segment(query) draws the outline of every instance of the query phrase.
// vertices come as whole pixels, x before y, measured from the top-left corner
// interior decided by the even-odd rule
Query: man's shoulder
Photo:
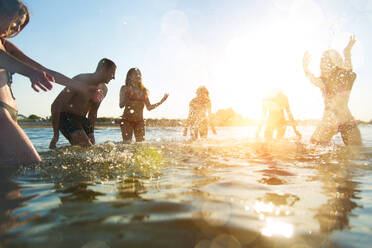
[[[79,74],[73,77],[74,80],[77,80],[83,83],[89,83],[93,78],[93,74],[91,73],[83,73]]]

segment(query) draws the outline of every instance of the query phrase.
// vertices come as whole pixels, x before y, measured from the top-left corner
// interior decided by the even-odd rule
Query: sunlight
[[[288,13],[284,16],[270,16],[262,26],[241,27],[241,32],[228,41],[225,48],[225,57],[220,60],[215,69],[215,81],[228,82],[230,86],[237,89],[233,96],[220,99],[219,104],[229,104],[239,113],[256,119],[260,117],[261,110],[261,99],[274,88],[278,88],[289,95],[297,95],[302,89],[303,82],[309,85],[302,70],[302,58],[305,51],[309,51],[314,56],[309,68],[315,73],[319,72],[319,62],[321,53],[336,43],[341,43],[344,47],[348,41],[348,34],[342,32],[336,24],[337,20],[329,20],[318,5],[313,1],[286,1],[280,4],[280,8],[285,9]],[[355,54],[356,64],[362,64],[362,49],[356,47]],[[247,108],[247,106],[260,106],[253,108]],[[244,104],[241,104],[241,99],[244,99]]]
[[[272,219],[267,219],[266,222],[266,227],[264,227],[261,231],[261,233],[262,235],[270,237],[275,235],[282,236],[288,238],[292,237],[294,230],[293,225],[280,221],[276,221]]]
[[[273,213],[275,206],[272,202],[268,203],[265,203],[260,201],[256,201],[254,206],[253,207],[253,208],[256,212],[260,214],[261,213]]]

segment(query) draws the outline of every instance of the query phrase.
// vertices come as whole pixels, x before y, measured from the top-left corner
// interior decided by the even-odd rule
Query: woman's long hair
[[[210,102],[209,93],[209,92],[205,86],[200,86],[197,90],[196,92],[198,100],[199,98],[200,100],[200,101],[204,103],[208,103]]]
[[[140,85],[138,86],[142,89],[146,89],[145,88],[142,82],[142,75],[139,69],[137,68],[131,68],[127,73],[126,79],[125,81],[125,85],[127,86],[131,86]],[[134,74],[134,73],[138,74],[137,82],[133,80],[132,74]]]
[[[0,38],[10,38],[16,36],[28,23],[30,19],[30,15],[27,7],[19,0],[0,0],[0,18],[7,15],[11,17],[12,19],[6,32],[2,34],[0,34]]]
[[[336,50],[332,49],[331,49],[323,52],[321,60],[320,71],[321,69],[321,77],[337,68],[344,68],[344,62],[342,57]]]
[[[127,73],[126,79],[125,81],[125,85],[129,87],[136,87],[137,84],[141,90],[145,91],[145,94],[148,95],[148,91],[145,87],[142,82],[142,76],[141,71],[137,68],[131,68]],[[138,74],[138,76],[135,82],[132,76],[134,73]]]

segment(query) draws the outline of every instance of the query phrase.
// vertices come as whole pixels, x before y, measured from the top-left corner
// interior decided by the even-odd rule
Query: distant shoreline
[[[20,121],[19,124],[22,128],[52,128],[52,126],[50,122],[36,122],[38,121],[32,122],[24,122]],[[97,128],[120,128],[120,123],[115,123],[99,122],[94,126]],[[168,123],[160,123],[160,125],[154,125],[154,123],[147,123],[146,126],[149,127],[183,127],[182,123],[177,124],[176,126],[173,122],[171,125],[163,125],[166,124],[170,124]],[[298,121],[297,125],[300,126],[315,126],[319,123],[313,121],[309,122],[305,121]],[[259,124],[257,123],[249,123],[251,124],[233,125],[226,125],[224,126],[220,125],[216,125],[216,127],[235,127],[252,126],[256,126]],[[360,122],[359,121],[359,125],[371,125],[372,123]]]

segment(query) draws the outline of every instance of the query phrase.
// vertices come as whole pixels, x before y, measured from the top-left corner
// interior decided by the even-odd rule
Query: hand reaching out
[[[43,71],[38,70],[34,70],[30,76],[29,77],[29,78],[31,82],[31,86],[36,92],[40,92],[39,91],[38,87],[44,91],[51,90],[53,86],[52,85],[50,82],[54,82],[54,77],[49,74]]]

